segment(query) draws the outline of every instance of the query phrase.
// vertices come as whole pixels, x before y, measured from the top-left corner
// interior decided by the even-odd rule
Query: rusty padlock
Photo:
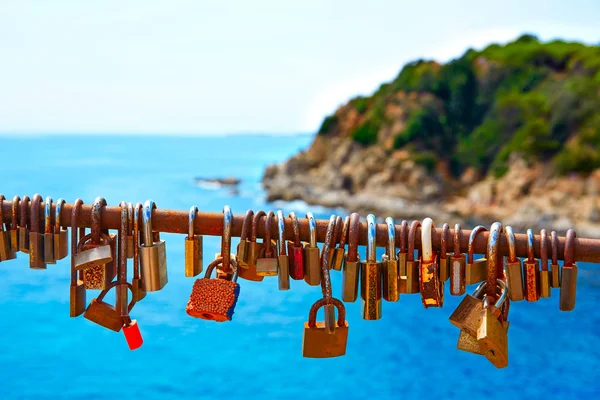
[[[104,303],[104,298],[109,291],[120,284],[120,283],[116,281],[109,284],[107,288],[103,290],[97,298],[93,299],[84,314],[84,318],[85,318],[97,324],[113,331],[118,332],[123,328],[124,323],[119,311],[113,306],[105,302]],[[135,300],[132,295],[132,299],[127,307],[129,312],[135,304]],[[131,284],[126,283],[127,288],[132,289]]]
[[[541,262],[540,281],[539,279],[540,287],[540,296],[543,298],[547,298],[551,297],[551,277],[550,272],[548,268],[548,235],[546,230],[542,229],[540,233],[540,254]]]
[[[44,254],[44,236],[41,230],[40,223],[40,207],[42,200],[41,195],[35,194],[32,199],[30,216],[31,230],[29,234],[30,252],[30,268],[35,269],[46,269],[46,266]]]
[[[576,295],[578,267],[574,260],[574,242],[576,237],[576,233],[573,229],[569,229],[566,234],[566,239],[564,249],[564,261],[562,271],[560,289],[559,309],[562,311],[571,311],[575,308],[576,302]]]
[[[254,217],[254,212],[251,210],[247,210],[242,227],[242,231],[240,237],[240,241],[237,247],[236,260],[239,268],[246,269],[250,266],[248,265],[249,245],[250,241],[248,240],[248,236],[251,229],[252,222]]]
[[[53,253],[55,260],[60,260],[65,258],[69,255],[69,251],[68,230],[66,225],[61,225],[62,215],[62,210],[65,203],[65,199],[59,198],[56,203],[55,210],[55,223],[53,237]]]
[[[262,248],[262,243],[257,243],[257,228],[260,218],[267,216],[263,211],[259,211],[255,214],[253,214],[249,223],[251,226],[251,233],[250,238],[247,242],[246,268],[240,267],[238,273],[239,278],[258,282],[263,281],[264,277],[256,274],[256,262]]]
[[[44,262],[47,264],[56,264],[56,259],[54,255],[54,231],[52,221],[52,198],[49,196],[47,196],[44,206],[45,226],[43,238],[44,250]]]
[[[140,240],[140,235],[139,231],[140,223],[140,217],[143,208],[142,204],[138,202],[135,206],[133,212],[134,212],[133,227],[134,252],[133,257],[133,271],[132,286],[133,298],[138,302],[142,300],[146,296],[146,292],[143,287],[140,270],[139,248]]]
[[[320,251],[317,242],[316,223],[312,213],[308,212],[305,217],[308,221],[309,231],[309,241],[304,248],[304,263],[305,261],[304,277],[305,281],[311,286],[319,285],[321,281],[320,260]]]
[[[277,276],[278,272],[278,261],[275,249],[273,249],[271,238],[271,225],[274,218],[274,213],[270,211],[266,215],[265,230],[265,236],[263,242],[263,247],[257,262],[257,275],[264,276]]]
[[[333,251],[332,269],[338,271],[342,270],[344,261],[346,256],[346,252],[345,248],[349,229],[350,217],[346,216],[344,220],[338,245]],[[394,256],[395,259],[395,253]]]
[[[530,302],[535,302],[539,300],[540,296],[540,286],[539,281],[540,277],[539,264],[539,260],[534,257],[534,237],[533,230],[529,229],[527,231],[527,245],[528,257],[524,264],[525,290],[525,299]]]
[[[312,358],[326,358],[344,356],[346,353],[349,326],[345,318],[345,308],[343,303],[337,299],[332,298],[329,305],[327,299],[323,298],[314,303],[311,308],[309,314],[308,321],[304,323],[303,344],[302,351],[303,357]],[[318,309],[324,306],[326,307],[331,304],[336,307],[338,311],[338,317],[336,322],[334,318],[335,327],[327,326],[331,324],[329,315],[335,316],[332,311],[327,312],[326,322],[317,322],[316,317]]]
[[[422,301],[425,308],[432,307],[442,307],[444,300],[444,283],[439,277],[439,267],[437,261],[437,253],[433,251],[432,240],[432,229],[434,229],[434,224],[432,218],[427,218],[422,221],[421,236],[421,241],[422,249],[419,272],[420,289]]]
[[[19,204],[21,200],[19,196],[15,195],[13,198],[11,206],[11,219],[10,234],[11,250],[15,253],[20,252],[19,245],[19,227],[18,222]]]
[[[355,302],[358,296],[358,292],[360,269],[360,261],[358,253],[360,221],[360,216],[356,213],[352,213],[350,216],[349,228],[348,251],[343,267],[342,284],[342,300],[345,302]]]
[[[24,253],[29,254],[30,250],[30,223],[28,217],[30,213],[29,206],[30,202],[30,198],[28,196],[24,196],[19,205],[20,222],[19,225],[19,250]]]
[[[289,216],[292,222],[292,226],[294,235],[294,240],[288,240],[288,245],[287,250],[290,266],[290,277],[295,280],[300,280],[304,279],[305,270],[304,259],[304,247],[300,239],[298,218],[294,212],[290,212]]]
[[[4,261],[14,259],[16,258],[16,253],[12,249],[11,244],[11,240],[10,231],[4,229],[4,223],[2,207],[3,206],[4,196],[0,193],[0,261]]]
[[[520,301],[524,299],[523,267],[521,260],[516,255],[515,237],[511,226],[506,226],[504,231],[507,242],[508,243],[509,255],[504,257],[504,261],[507,279],[510,290],[510,300],[515,301]]]
[[[464,294],[466,290],[466,254],[461,252],[461,247],[460,240],[462,231],[459,224],[455,224],[453,246],[454,244],[454,250],[451,258],[450,273],[450,293],[455,296],[460,296]]]
[[[560,267],[558,263],[558,235],[556,231],[551,231],[551,247],[552,251],[551,272],[551,288],[560,288]]]
[[[361,263],[361,273],[360,277],[361,295],[361,314],[363,319],[368,320],[379,320],[382,316],[382,263],[377,261],[376,252],[376,220],[373,214],[367,215],[367,245],[366,260]]]
[[[137,244],[134,244],[133,229],[133,220],[134,216],[133,205],[130,201],[128,204],[127,202],[128,214],[127,239],[126,255],[128,259],[133,259],[134,249]]]
[[[78,232],[78,219],[83,203],[82,199],[76,199],[72,208],[71,225],[71,265],[70,288],[70,317],[76,317],[82,314],[86,308],[86,293],[83,278],[83,272],[76,270],[76,264],[75,260],[77,252],[77,246],[78,240],[77,236]]]
[[[439,278],[442,283],[449,279],[450,275],[451,255],[448,251],[448,237],[450,233],[449,225],[445,222],[442,227],[441,245],[439,257]]]
[[[419,270],[420,269],[419,260],[420,256],[416,261],[414,257],[416,229],[420,227],[421,223],[415,220],[411,224],[408,236],[408,248],[406,266],[406,276],[400,276],[400,292],[410,294],[419,293],[420,289]],[[419,250],[418,254],[420,254]]]

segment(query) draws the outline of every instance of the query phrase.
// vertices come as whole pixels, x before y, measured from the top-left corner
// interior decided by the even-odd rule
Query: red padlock
[[[124,335],[130,350],[135,350],[141,347],[143,343],[143,339],[138,325],[136,320],[131,320],[123,325],[123,331]]]
[[[304,249],[300,240],[298,219],[294,212],[290,212],[289,216],[292,220],[294,239],[293,241],[288,241],[288,255],[290,268],[289,273],[290,277],[295,280],[300,280],[304,279]]]

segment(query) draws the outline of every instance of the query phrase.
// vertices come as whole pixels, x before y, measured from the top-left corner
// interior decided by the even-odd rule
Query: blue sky
[[[506,42],[525,32],[535,33],[543,39],[562,38],[600,44],[600,1],[511,0],[497,1],[305,1],[299,2],[275,1],[48,1],[0,0],[0,133],[153,133],[208,134],[249,132],[264,133],[315,132],[324,116],[354,95],[371,93],[384,81],[392,79],[406,62],[419,58],[431,58],[443,61],[459,56],[469,47],[480,48],[492,42]]]

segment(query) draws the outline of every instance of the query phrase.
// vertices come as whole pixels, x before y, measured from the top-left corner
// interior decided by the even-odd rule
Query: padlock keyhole
[[[203,316],[205,319],[211,320],[213,319],[213,315],[206,313],[204,313]]]

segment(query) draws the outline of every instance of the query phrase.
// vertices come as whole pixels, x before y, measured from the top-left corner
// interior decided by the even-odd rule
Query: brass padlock
[[[515,240],[514,234],[511,226],[506,226],[504,231],[509,250],[509,257],[504,256],[504,261],[507,279],[510,290],[510,301],[520,301],[524,299],[523,267],[522,262],[516,255]]]
[[[68,256],[69,252],[68,230],[66,225],[61,225],[62,215],[62,209],[65,203],[64,199],[60,198],[56,203],[55,210],[55,222],[53,238],[53,243],[54,247],[53,252],[56,260],[60,260],[65,258]]]
[[[467,285],[478,283],[486,279],[487,275],[487,258],[481,258],[477,260],[474,260],[474,241],[479,233],[487,231],[485,227],[479,225],[472,230],[470,235],[468,247],[468,258],[465,270],[465,281]]]
[[[455,296],[460,296],[464,294],[466,290],[466,254],[461,252],[460,245],[461,247],[460,240],[462,231],[459,224],[455,224],[453,246],[454,244],[454,250],[451,258],[450,273],[450,293]]]
[[[346,216],[344,220],[338,245],[335,249],[332,249],[333,259],[331,268],[334,270],[341,271],[342,269],[346,254],[345,248],[348,235],[350,217]]]
[[[11,248],[12,252],[17,253],[19,250],[19,232],[18,217],[20,198],[17,194],[13,198],[11,206],[11,219],[10,234]]]
[[[194,277],[201,273],[203,269],[203,261],[202,257],[203,247],[203,237],[200,235],[196,235],[194,231],[195,219],[198,209],[195,205],[190,208],[188,222],[188,235],[185,239],[185,277]]]
[[[142,300],[146,296],[146,292],[143,287],[140,270],[139,250],[140,240],[139,228],[140,226],[140,215],[142,212],[143,208],[142,204],[138,202],[134,207],[133,214],[134,214],[133,221],[133,236],[134,244],[133,265],[132,294],[133,298],[138,302]]]
[[[44,262],[48,264],[56,264],[56,259],[54,255],[54,233],[52,221],[52,197],[47,196],[44,206],[45,214],[45,226],[43,238],[44,248]]]
[[[235,260],[230,258],[230,265],[235,271],[232,280],[215,278],[214,280],[210,278],[212,272],[216,267],[224,262],[223,258],[217,258],[207,266],[204,278],[195,281],[190,298],[186,307],[186,313],[192,317],[219,322],[229,321],[232,319],[239,295],[240,290],[240,286],[237,282],[238,273],[239,269]]]
[[[548,269],[548,237],[546,229],[542,229],[540,233],[540,255],[541,261],[540,282],[540,297],[545,298],[551,297],[551,277],[550,272]]]
[[[251,234],[250,239],[247,243],[246,269],[240,266],[238,273],[239,277],[247,280],[261,282],[265,277],[257,275],[256,266],[258,258],[263,246],[263,243],[257,243],[257,230],[258,224],[261,218],[266,217],[265,211],[259,211],[251,218]]]
[[[97,298],[93,299],[84,314],[84,318],[85,318],[105,328],[118,332],[122,329],[124,322],[118,310],[113,306],[103,301],[107,293],[114,287],[115,287],[121,284],[116,281],[110,284],[107,288],[103,290]],[[133,295],[128,307],[128,311],[131,311],[135,303]],[[131,284],[126,283],[127,287],[131,290]]]
[[[42,201],[41,195],[35,194],[32,199],[30,216],[31,230],[29,234],[30,252],[30,268],[35,269],[46,269],[46,266],[44,254],[44,236],[42,233],[40,226],[40,205]]]
[[[295,213],[291,212],[289,216],[292,222],[294,237],[292,241],[288,240],[288,245],[287,250],[290,266],[290,277],[295,280],[300,280],[304,279],[304,273],[305,269],[304,260],[304,248],[300,239],[298,218]]]
[[[358,252],[360,221],[360,216],[356,213],[352,213],[350,216],[349,228],[348,251],[343,267],[342,286],[342,300],[345,302],[355,302],[358,295],[358,289],[360,269],[360,264]]]
[[[420,289],[419,273],[420,265],[419,258],[415,260],[414,252],[416,229],[420,227],[421,223],[415,220],[411,224],[408,237],[408,248],[406,266],[406,276],[400,276],[400,292],[410,294],[419,293]]]
[[[120,227],[118,235],[119,242],[118,247],[117,279],[118,284],[116,288],[117,293],[116,304],[116,310],[120,317],[124,328],[129,327],[132,322],[130,315],[131,309],[128,305],[128,287],[132,292],[132,302],[131,307],[135,304],[136,299],[133,295],[133,287],[127,283],[127,256],[129,243],[128,238],[129,230],[132,224],[133,217],[130,218],[130,213],[134,212],[132,205],[122,200],[119,204],[121,214]],[[125,332],[126,340],[128,337],[127,331]]]
[[[250,231],[254,215],[254,212],[251,210],[247,210],[244,221],[242,227],[242,231],[240,237],[240,241],[237,247],[236,259],[238,266],[242,269],[246,269],[249,267],[248,262],[248,255],[249,247],[248,232]]]
[[[78,272],[76,269],[76,264],[75,260],[77,252],[78,219],[83,203],[82,199],[76,199],[72,208],[71,225],[71,264],[70,287],[70,317],[76,317],[82,314],[86,308],[86,293],[82,275],[82,272]],[[59,201],[57,204],[57,208],[63,205]]]
[[[289,262],[288,256],[286,250],[285,227],[285,219],[282,210],[278,210],[277,213],[278,235],[278,284],[279,290],[290,290]]]
[[[128,215],[128,221],[126,241],[126,255],[128,259],[133,259],[134,250],[136,246],[134,243],[133,228],[133,219],[134,217],[133,204],[130,202],[127,203]]]
[[[166,246],[165,241],[161,240],[155,241],[152,228],[152,213],[156,206],[153,200],[147,200],[144,204],[142,216],[143,218],[143,242],[139,247],[141,259],[142,275],[142,285],[145,291],[149,292],[161,290],[168,282],[166,252]]]
[[[381,318],[382,314],[382,263],[376,261],[376,220],[373,214],[367,215],[367,232],[368,236],[367,240],[366,261],[361,262],[361,314],[363,319],[368,320],[377,320]]]
[[[442,283],[449,279],[450,275],[451,255],[448,251],[448,236],[450,231],[448,223],[444,223],[442,227],[441,246],[439,257],[439,278]]]
[[[271,226],[274,215],[273,211],[269,211],[266,217],[265,228],[265,236],[263,240],[263,246],[258,260],[257,261],[256,274],[262,276],[277,276],[278,272],[278,261],[275,249],[273,249],[273,244],[271,238]]]
[[[480,312],[482,309],[482,304],[484,291],[488,281],[484,281],[475,290],[472,295],[467,294],[461,301],[458,306],[451,315],[449,319],[451,323],[460,329],[465,330],[475,336],[479,326],[480,320]]]
[[[317,245],[316,224],[313,214],[309,212],[305,215],[308,220],[310,238],[308,243],[304,246],[304,259],[305,263],[304,278],[307,283],[311,286],[315,286],[319,285],[321,281],[320,260],[320,252]]]
[[[552,251],[551,272],[551,288],[560,288],[560,267],[558,263],[558,235],[556,231],[551,231],[551,247]]]
[[[29,208],[30,200],[28,196],[24,196],[19,205],[20,222],[19,225],[19,250],[24,253],[29,254],[30,250],[30,233],[28,216],[30,212]]]
[[[501,321],[497,317],[494,309],[499,308],[489,303],[489,297],[486,296],[482,313],[481,323],[477,331],[477,340],[481,354],[485,356],[496,368],[505,368],[508,364],[508,345],[507,332],[504,328]],[[504,283],[501,279],[497,281]]]
[[[304,325],[303,344],[302,351],[303,357],[312,358],[326,358],[344,356],[346,351],[349,325],[345,319],[345,308],[342,302],[334,298],[329,301],[325,298],[323,298],[314,303],[310,310],[308,320]],[[338,316],[336,324],[333,328],[326,326],[326,322],[316,322],[317,309],[332,304],[338,309]]]
[[[457,349],[463,351],[473,353],[473,354],[482,355],[476,335],[473,335],[465,330],[460,329],[460,332],[457,345]],[[502,325],[507,334],[510,323],[505,320]]]
[[[4,230],[4,223],[2,207],[3,206],[4,196],[0,193],[0,261],[4,261],[14,259],[16,258],[16,253],[12,250],[11,243],[11,238],[9,230]]]
[[[540,297],[539,270],[539,260],[534,257],[534,235],[532,229],[527,229],[527,245],[528,257],[524,264],[525,299],[530,302],[534,302],[538,301]]]
[[[432,218],[427,218],[422,221],[421,235],[422,255],[421,255],[419,272],[420,290],[422,302],[425,308],[432,307],[442,307],[444,300],[444,282],[439,279],[437,259],[437,254],[433,251],[432,240],[432,229],[434,229],[434,224]]]
[[[575,308],[576,302],[576,288],[578,271],[578,267],[574,260],[574,249],[576,233],[572,228],[567,231],[564,252],[564,261],[562,271],[560,289],[560,294],[559,307],[561,311],[571,311]]]
[[[399,287],[398,262],[396,253],[395,238],[395,224],[393,218],[387,216],[386,221],[388,236],[388,245],[386,249],[386,254],[384,257],[382,266],[383,284],[383,297],[386,301],[393,302],[397,302],[399,299]]]

